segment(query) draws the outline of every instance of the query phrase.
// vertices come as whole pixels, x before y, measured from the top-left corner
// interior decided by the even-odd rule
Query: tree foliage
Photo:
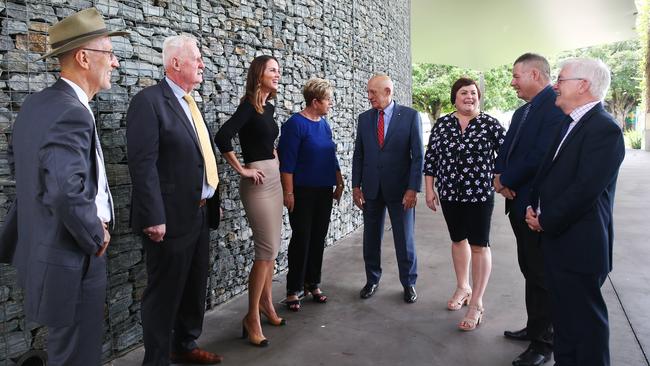
[[[464,69],[448,65],[426,64],[413,64],[413,103],[415,108],[428,114],[431,120],[435,121],[441,114],[453,111],[455,107],[451,104],[450,97],[451,87],[457,79],[464,76],[472,78],[480,85],[481,74],[475,70]],[[482,96],[483,110],[513,110],[521,103],[510,86],[511,74],[511,65],[505,65],[493,69],[483,74],[483,84],[484,88]]]
[[[599,58],[610,67],[612,74],[612,81],[610,89],[605,99],[605,106],[614,116],[622,126],[628,113],[638,106],[642,99],[642,84],[644,68],[640,67],[644,49],[640,45],[638,39],[616,43],[573,50],[561,53],[557,59],[561,60],[570,57],[582,57]],[[452,112],[454,108],[450,101],[450,92],[453,82],[463,75],[474,79],[480,84],[480,74],[476,71],[446,65],[424,64],[414,64],[413,69],[413,102],[416,109],[428,113],[432,120],[436,119],[443,113]],[[488,71],[483,74],[484,88],[482,97],[483,109],[489,111],[508,111],[516,108],[523,103],[516,96],[510,85],[512,65],[504,65]],[[557,62],[552,62],[553,69],[557,69]]]
[[[605,100],[605,107],[615,118],[621,127],[624,127],[625,117],[642,101],[642,92],[641,85],[643,78],[643,69],[639,67],[642,57],[642,48],[638,40],[630,40],[628,41],[620,42],[604,45],[578,49],[562,53],[559,58],[560,60],[570,57],[581,57],[598,58],[608,65],[611,71],[612,80],[611,85]]]
[[[413,104],[416,109],[428,114],[431,121],[435,121],[440,116],[442,112],[450,111],[453,107],[450,100],[450,92],[452,84],[461,76],[466,76],[473,77],[476,73],[469,70],[448,65],[426,64],[415,64],[413,67]]]

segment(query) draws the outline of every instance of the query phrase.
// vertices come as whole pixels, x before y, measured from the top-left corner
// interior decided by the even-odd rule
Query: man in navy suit
[[[18,272],[18,282],[25,292],[24,312],[28,319],[48,327],[48,366],[97,366],[101,364],[106,286],[106,252],[110,237],[107,224],[113,220],[113,209],[94,117],[89,102],[98,91],[111,89],[111,72],[120,65],[114,54],[110,36],[126,36],[126,32],[108,30],[100,13],[93,7],[71,15],[49,28],[49,39],[53,50],[42,57],[57,57],[61,66],[60,78],[54,85],[27,97],[14,124],[9,154],[16,181],[16,199],[7,217],[0,238],[0,262],[12,262]]]
[[[363,210],[364,227],[363,242],[363,252],[366,275],[366,283],[360,293],[361,298],[369,298],[376,292],[382,272],[380,261],[381,244],[384,228],[385,212],[387,208],[390,216],[399,271],[400,281],[404,289],[404,302],[413,303],[418,299],[415,289],[417,274],[417,263],[414,239],[414,227],[416,196],[421,186],[423,158],[423,150],[420,118],[418,113],[411,108],[397,104],[392,98],[393,90],[392,80],[387,75],[375,75],[368,81],[367,92],[372,108],[359,115],[353,159],[352,176],[353,198],[355,205]]]
[[[519,267],[525,278],[525,299],[527,314],[527,324],[525,328],[517,331],[504,331],[507,338],[530,341],[529,347],[512,362],[516,366],[539,366],[549,360],[552,352],[552,332],[550,308],[547,289],[544,280],[544,271],[540,233],[530,230],[524,219],[531,184],[540,165],[564,116],[563,112],[555,105],[556,96],[550,81],[550,67],[548,61],[542,56],[531,53],[522,54],[514,63],[511,84],[519,97],[527,102],[515,111],[503,145],[501,147],[496,161],[494,182],[495,190],[506,198],[506,210],[516,239]]]
[[[198,348],[196,342],[202,331],[209,260],[209,228],[217,229],[220,217],[218,180],[214,146],[207,127],[191,94],[194,88],[202,82],[204,65],[196,40],[187,36],[172,36],[163,42],[163,61],[166,77],[156,85],[144,89],[133,97],[127,113],[127,135],[128,163],[133,185],[131,212],[131,225],[135,232],[142,232],[148,279],[142,302],[142,319],[145,353],[143,365],[167,366],[170,362],[179,363],[211,364],[221,362],[224,357]]]
[[[612,267],[613,229],[613,204],[618,171],[625,155],[623,135],[620,128],[611,115],[604,110],[602,102],[610,83],[610,71],[600,60],[584,59],[570,59],[563,62],[554,89],[557,94],[556,105],[568,116],[550,148],[534,181],[525,219],[531,229],[542,233],[542,244],[545,266],[545,275],[549,290],[554,331],[554,356],[557,366],[604,366],[610,364],[609,349],[609,330],[607,308],[600,289]]]

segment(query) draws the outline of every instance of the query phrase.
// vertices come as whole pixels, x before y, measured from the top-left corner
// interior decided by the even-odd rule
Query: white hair
[[[600,59],[578,58],[570,58],[561,62],[560,66],[562,70],[565,66],[570,66],[570,77],[581,78],[589,81],[589,91],[592,95],[600,100],[603,100],[609,88],[611,80],[610,70]]]
[[[163,66],[166,71],[170,63],[173,58],[178,56],[179,52],[187,45],[191,43],[198,46],[198,41],[194,38],[190,36],[186,35],[178,35],[172,36],[166,38],[163,43],[162,58],[163,56]]]

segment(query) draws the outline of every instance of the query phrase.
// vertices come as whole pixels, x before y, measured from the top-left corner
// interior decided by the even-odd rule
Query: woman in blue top
[[[339,200],[343,191],[343,181],[336,155],[336,146],[332,139],[332,132],[325,118],[331,106],[333,88],[328,80],[312,78],[306,84],[303,90],[306,106],[302,111],[293,115],[283,124],[278,147],[282,185],[284,194],[284,205],[288,208],[292,235],[288,250],[287,305],[290,310],[298,311],[301,305],[299,297],[304,287],[305,295],[310,293],[315,302],[325,303],[327,298],[320,289],[321,269],[325,239],[328,229],[333,200]]]

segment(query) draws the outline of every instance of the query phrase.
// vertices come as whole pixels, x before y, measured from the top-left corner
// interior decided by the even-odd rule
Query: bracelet
[[[288,192],[284,194],[288,195],[293,195],[293,193],[291,192]]]
[[[343,185],[344,184],[337,184],[336,186],[337,188],[341,187],[342,189]]]

